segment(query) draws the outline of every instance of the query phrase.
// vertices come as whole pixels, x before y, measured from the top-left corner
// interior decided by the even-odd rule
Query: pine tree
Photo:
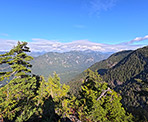
[[[122,106],[121,102],[120,104],[121,96],[114,91],[108,87],[107,83],[103,82],[97,72],[92,72],[91,70],[87,70],[88,75],[83,84],[82,87],[80,94],[80,96],[76,103],[78,113],[80,120],[85,121],[89,121],[98,122],[96,121],[103,122],[110,122],[114,121],[121,122],[125,122],[132,121],[132,115],[128,115]]]
[[[1,88],[0,89],[0,113],[5,120],[7,120],[13,121],[11,120],[20,121],[25,121],[27,120],[35,113],[36,109],[34,103],[34,98],[36,86],[36,78],[34,77],[32,77],[30,68],[32,65],[28,62],[33,59],[32,57],[27,55],[26,52],[30,52],[29,47],[27,47],[27,43],[25,42],[18,42],[17,46],[16,46],[8,52],[4,54],[0,55],[0,64],[6,64],[10,66],[11,68],[11,70],[6,72],[1,72],[0,82],[1,81],[5,81],[9,82],[8,84]]]
[[[56,114],[57,114],[62,117],[68,116],[69,115],[68,112],[70,108],[68,108],[69,102],[68,94],[69,90],[69,86],[64,84],[62,84],[60,83],[60,79],[56,73],[54,73],[53,77],[49,76],[48,81],[47,83],[46,81],[46,90],[48,95],[52,95],[51,96],[53,99],[55,106],[55,110]]]
[[[25,42],[18,42],[17,46],[16,46],[8,52],[4,54],[0,55],[0,64],[4,65],[7,64],[12,69],[5,72],[0,72],[0,81],[7,81],[7,84],[3,87],[0,88],[0,113],[6,122],[7,121],[14,121],[18,122],[27,121],[37,121],[35,120],[44,121],[57,121],[61,118],[65,116],[65,117],[69,115],[68,113],[69,109],[68,107],[69,103],[68,95],[67,94],[69,90],[69,86],[64,84],[60,84],[60,79],[56,73],[55,72],[53,77],[50,76],[47,82],[45,80],[43,76],[37,77],[36,75],[32,75],[31,73],[31,69],[30,69],[32,65],[28,62],[33,59],[32,57],[27,55],[25,52],[30,52],[29,47],[27,47],[27,43]]]

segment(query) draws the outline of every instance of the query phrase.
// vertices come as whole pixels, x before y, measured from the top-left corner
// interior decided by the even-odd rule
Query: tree
[[[57,114],[62,117],[67,117],[69,114],[68,115],[69,111],[68,113],[69,109],[68,107],[69,103],[69,98],[68,94],[69,90],[69,86],[64,84],[62,84],[60,83],[60,79],[56,73],[54,73],[53,77],[49,76],[48,81],[46,84],[46,90],[49,95],[51,95],[51,97],[52,97],[55,104],[55,108],[56,114]]]
[[[30,68],[32,65],[28,62],[33,59],[32,57],[27,55],[25,52],[30,52],[29,47],[27,47],[27,42],[18,42],[17,46],[16,46],[8,52],[4,54],[0,55],[0,64],[6,64],[10,66],[11,70],[9,71],[4,72],[0,72],[1,75],[0,80],[1,81],[7,81],[8,84],[1,88],[0,89],[0,113],[8,122],[8,120],[13,121],[11,120],[20,121],[25,121],[29,119],[35,112],[34,98],[36,91],[36,78],[31,75],[31,71]]]
[[[30,52],[29,47],[27,47],[27,43],[25,42],[18,42],[17,46],[16,46],[8,52],[4,54],[0,55],[0,64],[3,65],[7,64],[7,65],[12,69],[5,72],[0,72],[0,81],[6,81],[7,83],[6,85],[0,88],[0,113],[6,122],[7,121],[14,121],[18,122],[23,121],[37,121],[35,120],[43,121],[41,120],[50,121],[57,121],[61,118],[68,115],[68,104],[69,102],[67,98],[68,96],[67,94],[69,90],[69,86],[60,84],[60,79],[56,73],[55,72],[53,77],[49,77],[48,81],[45,81],[44,77],[40,76],[32,75],[30,67],[33,66],[28,62],[33,59],[32,57],[27,55],[25,52]]]
[[[108,87],[107,83],[103,82],[97,72],[92,72],[91,70],[87,70],[87,73],[88,75],[83,84],[80,92],[80,96],[78,100],[77,98],[76,104],[78,113],[80,120],[85,121],[91,121],[98,122],[96,121],[103,122],[110,122],[114,121],[121,122],[125,122],[132,121],[132,115],[128,115],[122,106],[121,102],[120,104],[121,96],[118,94],[113,90]]]

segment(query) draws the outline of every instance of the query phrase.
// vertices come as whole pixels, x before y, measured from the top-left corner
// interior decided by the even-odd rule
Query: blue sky
[[[0,39],[1,43],[0,50],[6,50],[10,43],[12,44],[18,40],[23,41],[28,41],[32,48],[38,43],[38,46],[44,42],[46,44],[54,44],[64,45],[68,46],[70,42],[70,46],[74,42],[82,42],[81,45],[93,45],[105,45],[105,51],[116,51],[120,50],[119,46],[123,47],[120,49],[134,49],[148,44],[148,37],[147,39],[148,31],[148,0],[0,0]],[[109,49],[109,47],[113,47],[113,45],[117,49]],[[52,51],[46,45],[46,50]],[[61,48],[66,49],[67,48]],[[96,49],[99,50],[99,48]]]

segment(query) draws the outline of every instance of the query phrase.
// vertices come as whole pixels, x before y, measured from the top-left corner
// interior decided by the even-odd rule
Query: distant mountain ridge
[[[42,51],[40,52],[32,52],[26,53],[29,55],[33,57],[37,57],[46,53],[47,52]],[[0,51],[0,54],[4,54],[5,53],[9,51]]]
[[[79,51],[61,52],[47,52],[49,53],[43,52],[29,52],[28,55],[30,55],[34,57],[34,60],[31,62],[33,66],[31,69],[32,69],[32,73],[45,76],[46,78],[50,75],[52,75],[55,70],[60,77],[62,82],[67,82],[71,80],[74,76],[80,73],[96,62],[107,58],[112,53],[103,53],[96,51],[88,50],[84,50],[86,51]],[[0,70],[8,70],[7,67],[8,66],[0,66]],[[0,52],[0,54],[6,53],[4,52]]]
[[[4,54],[6,52],[4,51],[0,51],[0,54]]]
[[[33,73],[40,75],[42,75],[46,77],[46,78],[50,75],[48,74],[52,75],[54,71],[60,76],[62,82],[67,82],[71,80],[72,78],[78,74],[79,74],[84,70],[86,69],[94,63],[107,58],[110,54],[106,53],[102,53],[97,51],[85,50],[87,51],[73,51],[60,53],[56,52],[49,52],[45,54],[34,58],[34,59],[32,62],[33,67],[32,68]]]
[[[33,57],[37,57],[42,55],[46,53],[47,52],[42,51],[40,52],[30,52],[27,54]]]

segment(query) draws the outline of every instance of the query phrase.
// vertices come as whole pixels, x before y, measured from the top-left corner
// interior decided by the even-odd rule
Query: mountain
[[[132,50],[129,50],[125,51],[121,51],[113,54],[108,58],[99,62],[97,62],[89,67],[89,69],[91,69],[93,71],[97,70],[99,73],[99,74],[103,75],[108,69],[112,67],[119,62],[129,54],[133,51]],[[84,70],[83,72],[78,75],[72,79],[73,80],[69,82],[66,84],[70,85],[71,89],[71,92],[75,94],[77,94],[78,90],[80,87],[82,83],[82,80],[86,77],[85,72]]]
[[[0,51],[0,54],[4,54],[6,52],[4,51]]]
[[[133,113],[133,115],[138,116],[139,120],[143,120],[146,118],[148,121],[148,46],[145,47],[141,48],[140,48],[134,51],[127,56],[118,63],[113,67],[107,71],[107,72],[103,77],[103,79],[109,83],[109,85],[122,95],[123,98],[122,101],[123,104],[129,112]]]
[[[108,81],[112,87],[117,87],[118,83],[120,85],[128,81],[132,80],[136,78],[136,79],[147,80],[148,76],[148,46],[145,46],[147,47],[140,48],[134,51],[127,56],[114,66],[108,70],[106,74],[103,76],[105,81]]]
[[[108,59],[98,62],[92,65],[89,69],[91,69],[93,71],[97,70],[99,74],[103,75],[106,71],[114,66],[119,62],[125,57],[133,51],[131,50],[124,50],[126,51],[121,51],[111,55]]]
[[[42,55],[46,53],[47,52],[42,51],[40,52],[27,52],[27,54],[33,57],[37,57]],[[7,52],[8,51],[0,51],[0,54],[3,54]]]
[[[47,52],[42,51],[40,52],[30,52],[27,54],[33,57],[37,57],[42,55],[46,53]]]
[[[100,75],[101,75],[102,79],[108,83],[110,87],[122,95],[122,103],[125,108],[137,118],[137,121],[144,121],[148,120],[148,46],[142,48],[132,51],[124,51],[113,54],[107,59],[96,63],[89,68],[92,70],[97,70]],[[74,82],[70,82],[68,83],[71,87],[71,92],[77,94],[78,88],[80,87],[81,81],[77,79],[83,78],[85,76],[83,71],[83,73],[78,76],[80,77],[76,77]]]
[[[108,57],[110,54],[93,51],[87,50],[85,51],[73,51],[60,53],[58,52],[50,52],[40,56],[34,58],[34,59],[32,62],[33,67],[32,68],[33,73],[36,74],[45,76],[46,78],[50,75],[48,74],[52,75],[54,71],[60,76],[61,80],[62,83],[67,82],[69,81],[78,74],[79,74],[93,64]]]

